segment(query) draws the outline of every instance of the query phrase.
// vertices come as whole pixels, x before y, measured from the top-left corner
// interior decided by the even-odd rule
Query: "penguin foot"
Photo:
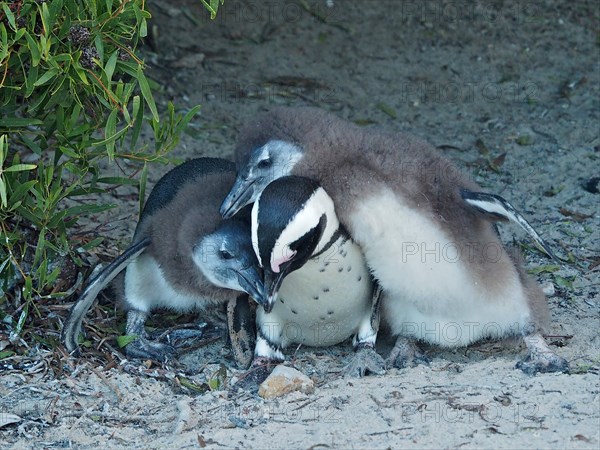
[[[560,372],[569,373],[569,364],[565,359],[555,354],[546,355],[541,357],[540,356],[532,357],[530,353],[523,361],[519,361],[516,365],[515,368],[519,369],[528,375],[534,375],[537,373],[543,373]]]
[[[422,364],[429,365],[430,360],[420,348],[415,344],[413,340],[399,336],[387,359],[386,364],[387,367],[395,367],[399,369],[418,366],[417,365]]]
[[[257,393],[260,384],[265,381],[275,367],[283,361],[260,357],[254,359],[250,367],[250,369],[240,376],[240,379],[231,387],[230,395],[235,392],[242,390],[248,392]]]
[[[172,359],[176,353],[176,349],[171,345],[149,340],[144,337],[139,337],[127,345],[125,350],[128,357],[138,359],[149,359],[160,362],[166,362]]]
[[[210,326],[205,323],[199,326],[199,328],[183,328],[161,333],[158,336],[152,335],[153,338],[160,342],[171,346],[181,353],[201,346],[212,340],[220,337],[223,334],[222,329]]]
[[[528,348],[528,354],[524,360],[517,363],[515,368],[522,370],[525,374],[532,375],[539,373],[562,372],[569,373],[569,364],[565,359],[555,354],[548,346],[543,337],[539,334],[533,334],[535,335],[525,336],[524,340]]]
[[[385,374],[386,370],[386,361],[376,352],[371,345],[359,345],[357,349],[350,361],[343,369],[343,373],[345,377],[352,377],[359,378],[364,376],[368,373],[379,375]]]

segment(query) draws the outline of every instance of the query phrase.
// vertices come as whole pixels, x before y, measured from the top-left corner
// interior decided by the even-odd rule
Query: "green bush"
[[[67,232],[81,216],[102,211],[114,206],[107,204],[74,205],[66,199],[103,192],[112,185],[127,184],[139,185],[142,200],[148,162],[166,161],[166,155],[177,144],[179,136],[198,109],[194,108],[179,115],[172,104],[159,116],[149,81],[144,74],[144,63],[136,53],[139,40],[145,36],[149,15],[144,0],[17,0],[0,3],[0,318],[14,338],[21,334],[29,313],[39,300],[64,297],[75,280],[69,278],[81,263]],[[139,178],[103,176],[98,163],[107,158],[111,160],[132,160],[140,163]],[[148,125],[154,130],[153,146],[140,140],[141,128]],[[202,1],[214,17],[220,0]],[[86,251],[99,243],[96,239],[82,248]]]

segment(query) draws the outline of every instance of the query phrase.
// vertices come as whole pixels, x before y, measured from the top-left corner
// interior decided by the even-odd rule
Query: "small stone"
[[[600,193],[600,177],[593,177],[588,180],[583,184],[583,188],[588,192],[596,194]]]
[[[278,365],[268,377],[260,386],[258,392],[259,396],[265,399],[280,397],[291,392],[298,391],[306,394],[310,394],[314,392],[314,382],[301,372],[293,368],[282,365]]]
[[[548,282],[542,285],[542,290],[544,294],[548,297],[551,297],[555,295],[555,287],[553,283],[552,282]]]

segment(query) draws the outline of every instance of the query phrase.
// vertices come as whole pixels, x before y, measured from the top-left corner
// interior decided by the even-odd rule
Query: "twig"
[[[404,428],[399,428],[385,431],[381,431],[377,432],[367,433],[368,436],[383,435],[381,434],[394,433],[400,431],[409,430],[414,428],[412,427],[402,427]]]
[[[301,409],[321,399],[323,397],[316,397],[318,398],[311,399],[291,411],[296,411]]]

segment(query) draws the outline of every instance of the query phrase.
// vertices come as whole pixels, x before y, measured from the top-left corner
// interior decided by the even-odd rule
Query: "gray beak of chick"
[[[250,182],[238,176],[234,184],[229,193],[222,203],[220,208],[220,212],[223,218],[226,219],[230,218],[236,214],[239,210],[252,201],[254,193],[254,182]]]
[[[261,306],[265,307],[267,299],[266,299],[264,286],[261,275],[254,265],[250,265],[237,271],[237,279],[242,289],[246,292]]]

